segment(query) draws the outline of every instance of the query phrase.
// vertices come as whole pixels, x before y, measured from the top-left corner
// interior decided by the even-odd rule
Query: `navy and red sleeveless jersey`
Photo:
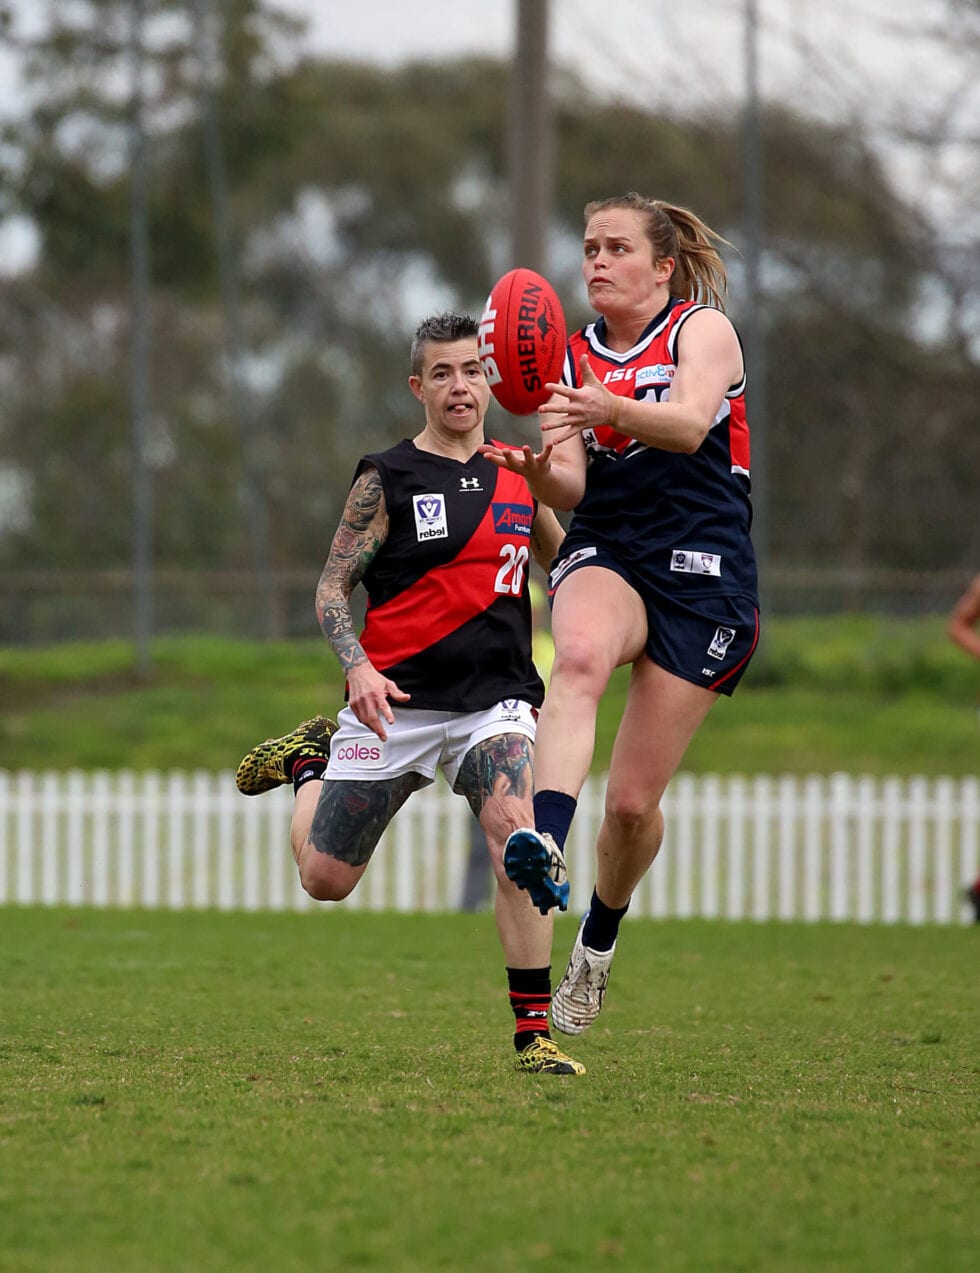
[[[609,548],[626,563],[634,563],[673,593],[680,573],[695,573],[707,592],[757,594],[756,562],[749,535],[751,521],[749,435],[745,411],[744,378],[730,388],[704,441],[694,454],[675,453],[645,445],[605,425],[583,432],[588,458],[586,491],[574,513],[570,534],[562,548],[563,558],[581,544],[596,543]],[[579,358],[585,352],[599,381],[614,393],[640,400],[668,400],[676,368],[678,339],[688,318],[704,306],[674,298],[650,323],[635,346],[623,354],[606,346],[603,318],[570,336],[564,371],[564,382],[579,386]]]
[[[380,474],[389,520],[388,537],[362,577],[369,599],[361,644],[374,666],[412,696],[405,708],[468,712],[484,710],[507,698],[519,698],[539,707],[545,690],[531,658],[531,610],[528,587],[531,529],[536,506],[525,480],[476,454],[466,463],[420,450],[408,439],[389,449],[362,457],[354,479],[371,466]]]

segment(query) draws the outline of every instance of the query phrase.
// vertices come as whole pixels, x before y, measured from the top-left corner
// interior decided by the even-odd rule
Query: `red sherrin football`
[[[539,274],[527,268],[516,268],[503,275],[491,290],[479,327],[479,352],[482,365],[495,398],[506,411],[516,415],[531,415],[550,396],[544,384],[559,380],[566,349],[566,325],[560,302],[551,284]]]

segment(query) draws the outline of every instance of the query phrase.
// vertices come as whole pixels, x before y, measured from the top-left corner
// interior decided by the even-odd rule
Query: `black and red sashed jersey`
[[[361,644],[374,666],[412,696],[406,708],[469,712],[487,709],[504,699],[519,698],[539,707],[545,690],[531,659],[531,609],[528,589],[531,531],[536,504],[524,479],[477,454],[465,463],[418,449],[411,440],[406,440],[387,450],[361,459],[354,479],[371,466],[380,474],[389,518],[388,536],[362,578],[369,599]]]

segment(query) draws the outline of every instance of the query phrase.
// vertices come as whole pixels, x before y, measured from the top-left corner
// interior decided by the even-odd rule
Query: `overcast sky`
[[[755,0],[759,21],[759,88],[763,98],[787,102],[825,119],[858,119],[883,139],[895,179],[933,203],[936,217],[961,219],[968,215],[947,189],[959,166],[974,164],[980,129],[980,81],[976,58],[928,37],[929,24],[940,24],[946,10],[939,0]],[[667,107],[736,109],[745,96],[745,0],[550,0],[549,45],[553,61],[575,68],[593,89],[607,95],[625,95],[652,111]],[[505,57],[512,53],[518,0],[268,0],[276,7],[308,18],[310,44],[324,56],[362,59],[390,65],[416,58],[446,59],[476,52]],[[937,150],[902,142],[905,129],[942,119],[946,133],[962,135],[962,145]],[[0,49],[0,112],[15,110],[18,100],[16,63]],[[37,0],[8,0],[21,22],[36,23],[48,6]],[[23,232],[0,224],[0,258],[9,258],[12,238]]]
[[[975,225],[980,216],[980,196],[963,201],[962,171],[976,172],[980,130],[980,17],[973,17],[973,44],[935,38],[934,31],[949,35],[949,3],[942,0],[754,0],[641,0],[549,0],[549,46],[553,61],[576,68],[589,85],[603,94],[625,96],[654,111],[665,107],[739,109],[746,92],[746,14],[753,6],[757,16],[758,90],[763,99],[784,102],[828,121],[858,121],[876,137],[893,179],[939,222]],[[327,56],[346,56],[391,64],[418,57],[446,58],[479,51],[506,57],[512,53],[518,0],[301,0],[274,0],[277,6],[308,18],[312,45]],[[918,128],[961,140],[941,147],[910,143],[907,135]]]
[[[870,95],[938,100],[951,85],[952,68],[921,34],[942,9],[935,0],[756,0],[760,31],[761,85],[764,95],[805,101],[810,107],[825,109],[838,97],[842,84],[867,88]],[[741,93],[744,83],[745,0],[549,0],[551,49],[556,60],[576,66],[594,86],[658,102],[668,95],[697,100]],[[413,57],[449,58],[458,51],[509,55],[516,25],[516,0],[323,0],[273,0],[277,7],[308,17],[314,45],[324,53],[394,63]]]
[[[959,80],[948,54],[938,54],[922,33],[943,14],[940,0],[758,0],[761,88],[765,96],[800,101],[810,109],[831,110],[845,87],[879,102],[900,99],[937,103]],[[700,102],[739,95],[744,87],[744,31],[747,0],[557,0],[549,0],[552,57],[577,68],[591,85],[606,92],[624,92],[655,106],[669,98]],[[418,57],[445,58],[476,51],[507,57],[513,47],[517,0],[267,0],[271,5],[308,18],[313,47],[328,56],[345,56],[391,64]],[[16,65],[0,50],[0,105],[16,101]],[[19,23],[36,24],[49,6],[42,0],[7,0]],[[980,111],[980,84],[975,84],[971,100],[975,119]]]

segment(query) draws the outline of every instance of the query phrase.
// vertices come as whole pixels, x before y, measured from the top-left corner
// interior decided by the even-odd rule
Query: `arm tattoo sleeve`
[[[350,608],[351,594],[387,537],[388,521],[381,479],[376,469],[369,469],[357,479],[351,490],[316,591],[316,612],[321,628],[345,672],[367,660],[355,631]]]

